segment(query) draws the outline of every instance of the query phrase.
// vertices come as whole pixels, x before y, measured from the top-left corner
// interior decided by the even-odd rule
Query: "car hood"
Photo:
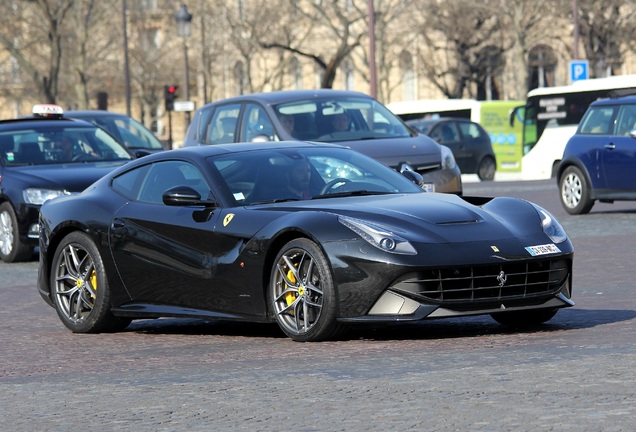
[[[337,198],[276,204],[268,206],[272,210],[277,209],[293,212],[310,210],[347,216],[382,225],[398,233],[409,233],[407,237],[426,242],[464,242],[468,239],[479,241],[532,236],[542,232],[539,216],[533,205],[524,200],[513,198],[494,198],[479,206],[471,204],[461,197],[449,194],[422,194],[379,195],[360,197]]]
[[[340,141],[336,143],[352,148],[357,151],[373,158],[391,167],[395,167],[404,162],[415,165],[428,164],[441,164],[441,148],[435,141],[423,135],[418,135],[411,137],[401,137],[385,139],[377,139],[346,141]]]
[[[12,167],[13,176],[26,184],[30,187],[36,187],[66,190],[70,192],[80,192],[96,181],[116,168],[127,162],[127,161],[111,162],[79,163],[69,164],[41,165]]]

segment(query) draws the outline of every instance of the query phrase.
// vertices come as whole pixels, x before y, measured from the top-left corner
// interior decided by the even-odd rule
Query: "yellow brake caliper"
[[[297,297],[296,293],[292,291],[290,291],[286,294],[285,299],[288,306],[289,306],[294,302]],[[287,277],[292,283],[296,283],[296,280],[293,272],[290,268],[287,273]],[[288,285],[287,288],[291,288]]]
[[[97,289],[97,279],[96,272],[97,271],[93,270],[90,275],[89,280],[95,292]],[[92,297],[95,298],[95,295],[91,294]]]

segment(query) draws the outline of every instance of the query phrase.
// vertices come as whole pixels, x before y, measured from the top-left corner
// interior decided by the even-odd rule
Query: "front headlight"
[[[407,255],[416,255],[417,251],[413,247],[408,241],[387,229],[380,226],[365,221],[344,216],[340,216],[338,221],[362,237],[366,241],[373,246],[386,252]]]
[[[452,152],[447,146],[441,145],[440,144],[441,149],[442,165],[442,169],[454,169],[456,166],[456,162]]]
[[[70,193],[64,190],[56,190],[33,188],[28,188],[23,191],[23,196],[26,203],[37,205],[42,205],[46,201],[53,198],[64,195],[69,195]]]
[[[555,243],[559,243],[564,242],[567,238],[567,234],[564,229],[560,224],[548,211],[537,205],[533,204],[538,212],[540,217],[543,230],[548,237]]]

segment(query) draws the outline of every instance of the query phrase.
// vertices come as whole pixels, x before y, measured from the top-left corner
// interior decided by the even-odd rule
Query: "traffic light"
[[[164,88],[164,97],[165,107],[166,111],[173,111],[174,107],[174,103],[177,97],[177,93],[178,87],[177,85],[166,85]]]

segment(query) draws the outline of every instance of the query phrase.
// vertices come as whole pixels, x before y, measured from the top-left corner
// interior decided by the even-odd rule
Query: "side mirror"
[[[134,151],[134,154],[135,158],[140,158],[151,154],[151,152],[146,150],[138,149]]]
[[[176,186],[166,191],[162,196],[163,203],[168,206],[195,206],[216,207],[217,203],[210,200],[202,200],[200,194],[192,188],[187,186]]]
[[[414,183],[421,187],[422,187],[423,183],[423,178],[420,174],[415,171],[407,170],[402,171],[402,175]]]
[[[633,138],[636,138],[636,129],[631,129],[629,132],[629,136]]]

